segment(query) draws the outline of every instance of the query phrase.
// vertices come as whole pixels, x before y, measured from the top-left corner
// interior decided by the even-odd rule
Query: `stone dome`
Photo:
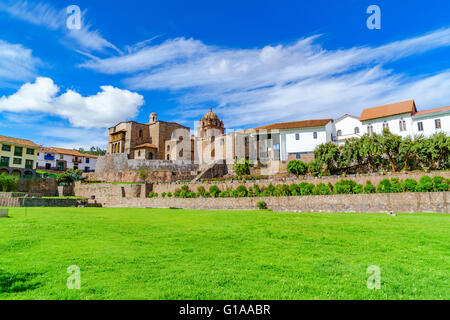
[[[210,108],[210,111],[205,114],[202,119],[203,120],[219,120],[218,116],[212,111],[212,108]]]

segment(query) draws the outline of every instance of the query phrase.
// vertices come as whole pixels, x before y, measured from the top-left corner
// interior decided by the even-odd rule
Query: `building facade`
[[[98,156],[87,154],[81,153],[76,150],[67,149],[61,148],[49,147],[45,147],[41,146],[38,151],[37,158],[37,168],[41,169],[57,171],[64,171],[68,169],[79,169],[85,172],[95,172],[96,163]]]
[[[21,176],[30,175],[34,175],[36,171],[37,155],[39,146],[29,140],[22,139],[4,136],[0,136],[0,143],[1,147],[0,152],[0,174],[11,174]]]

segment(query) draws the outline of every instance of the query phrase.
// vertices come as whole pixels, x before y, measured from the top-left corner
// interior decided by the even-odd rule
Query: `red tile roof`
[[[360,121],[362,121],[374,119],[391,116],[401,114],[408,113],[413,114],[417,112],[414,100],[405,101],[376,107],[363,109],[362,113],[360,117]]]
[[[1,136],[0,134],[0,143],[3,143],[12,144],[30,147],[39,147],[39,146],[30,140],[23,139],[5,136]]]
[[[97,159],[98,157],[99,156],[81,153],[79,151],[71,149],[67,149],[54,147],[43,147],[43,145],[40,149],[44,152],[56,153],[66,155],[68,155],[80,157],[92,158]]]
[[[446,111],[450,110],[450,106],[445,106],[447,107],[442,107],[430,109],[422,111],[417,112],[412,116],[418,116],[426,114],[436,113],[439,112]]]
[[[277,123],[250,129],[255,131],[260,130],[292,129],[302,128],[315,127],[322,127],[329,123],[333,119],[319,119],[315,120],[309,120],[297,121],[281,123]]]

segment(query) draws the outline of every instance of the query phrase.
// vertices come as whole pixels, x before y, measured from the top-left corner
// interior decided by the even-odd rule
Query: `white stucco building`
[[[336,144],[341,145],[345,144],[345,140],[352,138],[360,138],[364,133],[362,124],[358,117],[347,114],[334,121],[335,131],[335,135],[333,136],[333,140]]]
[[[95,171],[96,163],[98,157],[93,155],[85,154],[79,152],[75,150],[65,149],[61,148],[45,147],[41,147],[38,152],[37,159],[37,165],[38,169],[54,170],[59,171],[64,171],[67,169],[79,169],[85,172],[91,172]]]

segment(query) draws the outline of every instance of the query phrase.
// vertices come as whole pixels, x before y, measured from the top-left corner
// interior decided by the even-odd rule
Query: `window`
[[[179,157],[183,157],[184,152],[183,151],[182,149],[179,153]]]
[[[419,122],[417,123],[418,127],[418,131],[423,131],[423,123],[421,122]]]
[[[337,136],[342,136],[342,131],[340,130],[337,131]]]
[[[244,140],[244,145],[247,146],[248,146],[249,142],[249,141],[248,137],[245,137]],[[223,142],[223,140],[221,141]],[[223,143],[221,144],[223,145]]]
[[[267,140],[271,140],[272,139],[272,135],[270,132],[267,136]]]
[[[5,151],[10,152],[11,150],[11,145],[7,145],[3,144],[2,147],[2,151]]]
[[[32,160],[26,160],[25,163],[25,168],[28,169],[33,169],[33,165],[34,161]]]
[[[26,154],[30,155],[34,155],[34,149],[28,148],[26,150]]]
[[[298,132],[296,135],[295,133],[295,138],[296,140],[300,140],[300,135]]]
[[[167,146],[167,151],[170,151],[170,145]]]
[[[139,130],[139,137],[142,137],[143,135],[143,131],[141,130]]]
[[[138,152],[138,156],[141,156],[141,151],[139,150]]]
[[[60,160],[63,160],[64,159],[64,155],[62,154],[60,154]]]
[[[373,127],[370,123],[367,127],[367,133],[370,134],[368,135],[373,134]]]
[[[170,155],[167,155],[167,160],[170,160]]]
[[[384,122],[382,126],[383,126],[383,129],[389,129],[389,126],[387,122]]]
[[[13,158],[13,164],[20,165],[22,163],[22,159],[20,158]]]
[[[360,131],[359,127],[355,127],[354,129],[354,133],[357,134],[361,133],[360,132]]]
[[[73,168],[74,170],[78,170],[78,166],[74,166]]]
[[[3,155],[0,159],[0,166],[9,166],[9,159],[11,158],[7,157],[3,157]]]
[[[404,120],[400,120],[399,123],[399,127],[400,131],[406,131],[406,121]]]
[[[318,135],[317,136],[317,132],[313,132],[313,138],[316,139],[317,139]]]
[[[16,145],[14,153],[15,156],[22,156],[23,152],[23,148],[21,147],[17,147]]]
[[[436,119],[435,122],[435,128],[437,129],[441,129],[441,120],[440,119]]]
[[[90,163],[90,159],[88,158],[87,157],[85,162],[87,163]]]

